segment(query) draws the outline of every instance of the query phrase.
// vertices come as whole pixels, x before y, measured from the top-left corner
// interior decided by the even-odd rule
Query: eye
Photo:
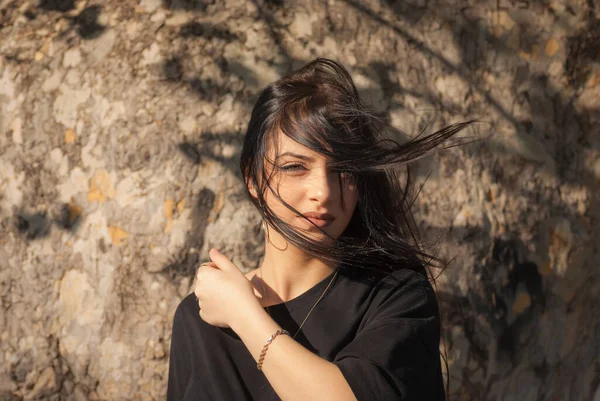
[[[285,171],[296,171],[305,170],[304,166],[300,164],[290,164],[280,167],[280,170]]]
[[[355,182],[357,178],[355,173],[351,171],[345,170],[336,170],[338,169],[334,170],[334,173],[339,174],[339,175],[343,182],[350,183],[351,183]]]
[[[350,185],[355,185],[357,182],[357,177],[355,174],[349,173],[342,173],[341,176],[343,182]]]

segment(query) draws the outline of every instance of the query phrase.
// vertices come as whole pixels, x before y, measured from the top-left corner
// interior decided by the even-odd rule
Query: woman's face
[[[269,150],[268,157],[274,164],[267,162],[265,166],[267,176],[271,176],[272,171],[271,186],[285,202],[309,218],[309,213],[328,214],[325,219],[314,218],[310,219],[335,240],[342,234],[348,225],[356,207],[358,197],[356,185],[347,175],[341,173],[342,191],[340,195],[340,187],[337,173],[330,168],[328,160],[323,156],[297,143],[280,132],[276,138],[279,147],[277,157],[272,146]],[[275,215],[291,226],[315,240],[325,242],[332,241],[311,223],[282,204],[268,187],[263,195],[268,206]],[[342,199],[345,204],[342,209]]]

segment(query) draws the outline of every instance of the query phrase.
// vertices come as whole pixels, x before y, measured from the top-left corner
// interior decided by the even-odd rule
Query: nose
[[[325,167],[313,168],[310,179],[307,182],[308,186],[307,190],[309,195],[310,200],[312,200],[322,204],[326,203],[335,193],[338,187],[337,176],[334,172],[330,172],[328,168]]]

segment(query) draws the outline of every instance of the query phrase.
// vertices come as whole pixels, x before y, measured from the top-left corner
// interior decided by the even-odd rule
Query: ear
[[[248,174],[248,170],[246,170],[244,176],[244,181],[247,185],[249,191],[252,197],[257,198],[258,198],[257,192],[255,187],[254,187],[253,183]]]
[[[250,193],[254,198],[258,198],[257,192],[256,189],[251,181],[248,181],[248,189]]]
[[[250,194],[255,198],[259,197],[258,196],[256,190],[253,185],[250,184],[249,189]]]

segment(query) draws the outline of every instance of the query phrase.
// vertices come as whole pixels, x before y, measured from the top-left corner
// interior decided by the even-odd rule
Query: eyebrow
[[[314,158],[300,154],[295,153],[291,152],[287,151],[289,152],[285,152],[279,156],[282,157],[287,155],[304,160],[312,162],[313,160],[314,162]]]

